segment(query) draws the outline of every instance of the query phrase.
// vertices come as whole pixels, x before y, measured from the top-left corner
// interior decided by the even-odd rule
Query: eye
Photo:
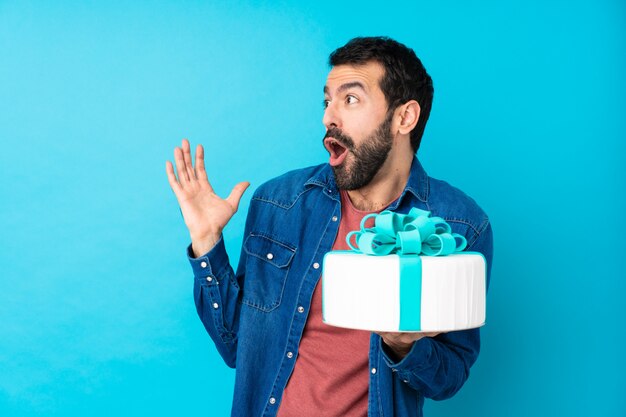
[[[358,102],[358,99],[353,95],[347,95],[346,98],[346,103],[349,104],[354,104]]]
[[[326,99],[324,99],[323,102],[323,107],[325,110],[328,106],[330,102],[330,100]]]

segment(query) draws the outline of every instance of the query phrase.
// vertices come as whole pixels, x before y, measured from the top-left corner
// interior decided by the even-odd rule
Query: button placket
[[[292,361],[281,361],[281,370],[285,367],[290,367],[294,365],[295,360],[297,352],[291,351],[287,351],[284,356],[288,359],[292,359]],[[305,323],[301,319],[297,319],[291,327],[289,331],[289,337],[291,337],[296,330],[301,326],[301,323]],[[303,305],[297,305],[296,309],[297,313],[294,317],[298,317],[298,315],[303,315],[307,311]],[[271,396],[268,401],[269,405],[275,405],[277,401],[276,397]],[[321,266],[319,262],[313,262],[311,265],[314,270],[319,270]],[[339,219],[337,215],[335,215],[331,217],[332,222],[337,222]],[[310,273],[306,276],[311,276],[317,279],[318,277]],[[271,259],[269,252],[266,256],[267,259]],[[329,194],[332,193],[332,190],[327,190]],[[317,257],[321,254],[316,254],[315,257]]]

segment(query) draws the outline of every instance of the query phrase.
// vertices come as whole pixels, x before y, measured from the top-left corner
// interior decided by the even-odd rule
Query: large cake
[[[375,331],[424,331],[448,331],[479,327],[485,323],[485,260],[481,254],[468,252],[441,257],[393,254],[382,256],[371,256],[348,251],[331,251],[325,255],[322,279],[323,307],[323,319],[325,323],[336,326]],[[412,268],[420,268],[419,264],[407,267],[407,263],[415,263],[416,258],[421,260],[421,274],[408,272]]]
[[[394,216],[386,220],[396,223],[396,229],[418,230],[406,224],[418,224],[422,233],[421,249],[404,251],[398,242],[405,240],[404,247],[416,247],[401,232],[397,243],[381,235],[381,229],[385,230],[385,218],[376,217],[376,223],[380,228],[364,228],[365,218],[360,232],[355,232],[357,245],[350,244],[352,251],[331,251],[325,255],[323,264],[322,291],[323,321],[329,325],[373,331],[408,332],[441,332],[459,330],[482,326],[485,322],[486,302],[486,263],[481,253],[461,251],[465,248],[464,237],[462,245],[450,244],[450,240],[459,239],[440,218],[428,218],[436,224],[432,229],[444,239],[425,236],[424,221],[413,221],[418,214],[422,217],[428,217],[430,213],[418,210],[410,212],[414,215],[399,215],[389,212],[380,213]],[[447,254],[437,248],[446,247],[446,238],[448,242]],[[435,245],[435,252],[428,246],[427,241]],[[398,234],[387,227],[387,234]],[[446,256],[428,256],[423,254],[440,255]],[[387,245],[389,249],[381,252]]]

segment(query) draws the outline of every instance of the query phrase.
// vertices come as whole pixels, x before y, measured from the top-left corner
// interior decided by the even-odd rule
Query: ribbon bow
[[[456,233],[451,233],[451,228],[447,222],[440,217],[430,217],[430,212],[413,207],[407,215],[400,214],[385,210],[379,214],[373,213],[365,216],[360,223],[361,230],[349,232],[346,237],[347,245],[354,251],[370,255],[387,255],[392,253],[405,254],[421,254],[429,256],[447,255],[464,250],[468,244],[465,237]],[[369,218],[374,218],[375,225],[371,228],[366,228],[365,223]],[[356,236],[356,247],[351,242],[352,236]]]

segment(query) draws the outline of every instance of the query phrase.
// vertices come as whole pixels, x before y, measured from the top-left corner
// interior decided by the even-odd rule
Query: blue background
[[[620,1],[518,1],[393,2],[386,6],[372,2],[210,2],[59,2],[0,1],[0,416],[228,415],[235,375],[222,362],[196,316],[192,296],[192,274],[184,253],[189,238],[165,173],[165,162],[183,137],[205,145],[209,178],[224,197],[236,182],[249,179],[254,187],[284,171],[327,161],[322,144],[322,92],[329,53],[356,35],[388,35],[414,48],[435,81],[435,103],[419,156],[430,175],[447,180],[473,196],[492,218],[496,245],[482,353],[463,389],[452,400],[426,403],[427,416],[590,416],[626,416],[625,258],[624,249],[626,102],[626,5]],[[236,262],[250,190],[225,233],[228,248]]]

